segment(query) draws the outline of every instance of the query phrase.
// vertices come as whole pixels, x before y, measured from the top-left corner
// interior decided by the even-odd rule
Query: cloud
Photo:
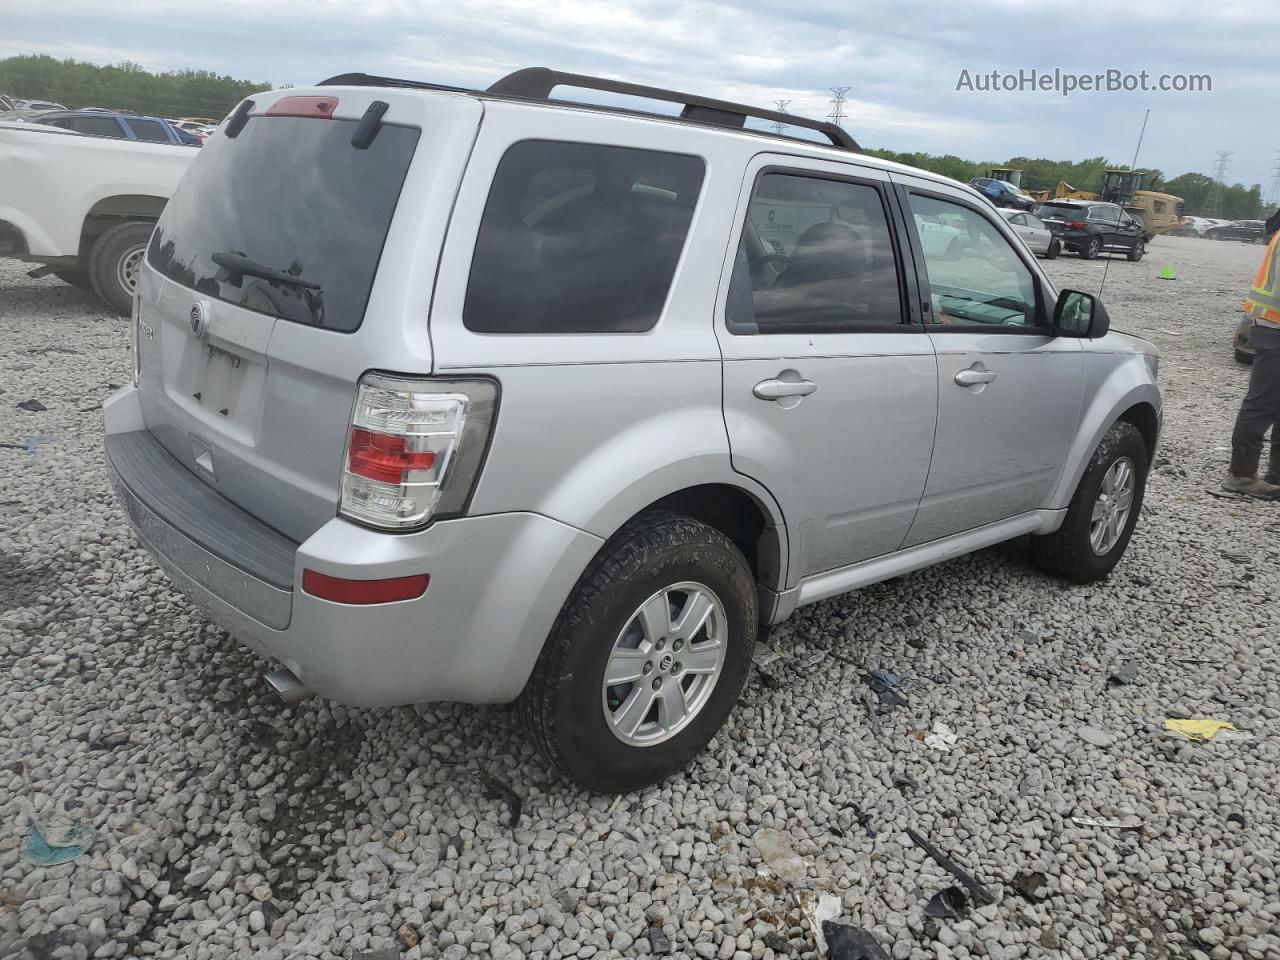
[[[1132,0],[1122,5],[1095,0],[1048,5],[1017,0],[929,0],[891,5],[860,0],[804,0],[766,5],[750,0],[567,0],[537,4],[514,0],[410,2],[406,0],[277,0],[267,8],[255,0],[139,0],[109,7],[93,0],[9,7],[0,55],[36,51],[95,60],[131,59],[153,68],[197,67],[252,79],[308,84],[337,73],[361,69],[480,88],[521,65],[543,65],[622,78],[771,106],[775,99],[790,99],[793,111],[820,118],[828,112],[829,87],[849,84],[846,127],[864,145],[962,155],[975,160],[1001,160],[1017,155],[1074,158],[1101,155],[1128,162],[1145,109],[1153,112],[1140,162],[1172,174],[1210,168],[1216,149],[1235,150],[1232,179],[1267,182],[1279,142],[1258,142],[1259,117],[1271,115],[1280,72],[1274,46],[1274,0]],[[1107,70],[1212,74],[1213,91],[1202,94],[1079,93],[1066,99],[1051,93],[972,93],[955,90],[960,72],[1034,68],[1092,72]]]

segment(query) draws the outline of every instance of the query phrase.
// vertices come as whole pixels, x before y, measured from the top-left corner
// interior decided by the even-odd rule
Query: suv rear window
[[[361,324],[385,238],[420,132],[415,128],[385,124],[367,150],[356,149],[349,143],[357,121],[282,117],[253,117],[235,139],[217,136],[201,152],[162,214],[150,244],[149,262],[168,278],[210,296],[262,313],[347,333]],[[214,253],[230,254],[318,285],[318,289],[247,275],[234,275],[213,261]]]
[[[498,165],[478,233],[462,317],[468,330],[485,333],[600,333],[645,331],[656,325],[683,249],[704,174],[704,161],[696,157],[622,147],[547,141],[525,141],[511,146]]]
[[[1046,203],[1038,207],[1035,212],[1040,218],[1055,217],[1066,219],[1083,219],[1083,208],[1071,205]]]

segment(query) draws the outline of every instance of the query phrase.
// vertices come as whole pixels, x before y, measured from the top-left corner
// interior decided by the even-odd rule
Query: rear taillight
[[[1082,221],[1065,221],[1064,225],[1068,228],[1075,229],[1080,229],[1085,227],[1086,223]]]
[[[383,529],[405,529],[421,526],[440,516],[457,515],[464,510],[480,468],[493,421],[497,396],[497,384],[487,380],[427,380],[368,374],[360,382],[344,455],[340,512],[348,518]]]

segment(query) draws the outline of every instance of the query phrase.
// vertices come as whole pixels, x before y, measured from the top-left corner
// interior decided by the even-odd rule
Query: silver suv
[[[1026,534],[1043,569],[1078,584],[1103,579],[1120,559],[1136,524],[1162,415],[1152,346],[1112,331],[1104,307],[1087,293],[1057,292],[1011,229],[977,192],[944,178],[866,156],[839,126],[674,92],[531,68],[478,92],[361,75],[339,76],[316,87],[259,94],[241,104],[197,158],[157,225],[135,296],[135,381],[106,402],[106,447],[121,502],[138,536],[177,585],[235,637],[284,666],[270,680],[288,700],[313,692],[351,705],[519,701],[533,739],[561,771],[595,790],[626,791],[670,775],[698,752],[725,721],[746,680],[756,639],[798,607]],[[549,98],[557,86],[679,103],[678,118]]]

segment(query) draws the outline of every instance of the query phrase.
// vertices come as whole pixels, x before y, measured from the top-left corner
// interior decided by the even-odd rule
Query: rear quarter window
[[[657,323],[684,246],[704,176],[704,162],[698,157],[622,147],[549,141],[526,141],[513,145],[499,162],[485,207],[473,256],[463,313],[465,328],[480,333],[613,333],[646,331]]]

